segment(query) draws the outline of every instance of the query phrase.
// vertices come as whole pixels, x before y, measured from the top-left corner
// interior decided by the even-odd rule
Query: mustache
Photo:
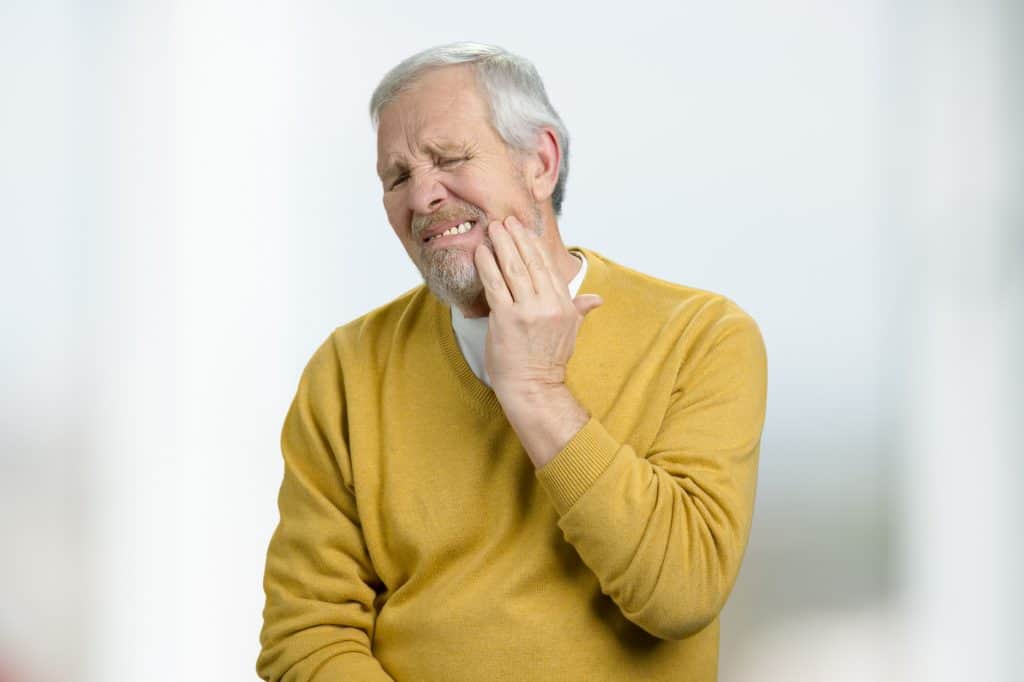
[[[418,240],[422,233],[436,225],[461,218],[460,222],[467,220],[475,221],[478,227],[485,225],[486,215],[481,209],[467,204],[465,205],[447,207],[433,213],[415,216],[411,224],[411,231]]]

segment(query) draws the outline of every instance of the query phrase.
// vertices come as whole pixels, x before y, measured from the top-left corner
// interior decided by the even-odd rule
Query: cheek
[[[459,201],[470,204],[486,212],[496,197],[492,181],[488,182],[487,175],[477,172],[471,173],[454,174],[445,183],[449,192],[453,198]]]
[[[403,210],[400,196],[396,194],[386,194],[383,198],[383,204],[386,216],[393,228],[400,236],[403,231],[408,232],[408,226],[407,213]]]
[[[522,174],[522,170],[507,159],[491,160],[486,167],[475,169],[478,171],[460,179],[460,191],[468,198],[472,197],[475,202],[488,202],[496,212],[507,213],[528,198],[528,191],[524,184],[525,179]]]

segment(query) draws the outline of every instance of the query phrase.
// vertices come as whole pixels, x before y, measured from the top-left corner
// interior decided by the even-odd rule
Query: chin
[[[454,247],[424,253],[421,261],[418,266],[425,283],[435,296],[450,306],[464,307],[470,305],[478,300],[483,291],[483,286],[477,273],[472,254],[467,254],[462,248]]]
[[[445,283],[426,279],[425,282],[432,293],[439,299],[447,305],[461,309],[471,306],[478,301],[483,293],[483,285],[477,279],[475,284],[458,288],[449,286]]]

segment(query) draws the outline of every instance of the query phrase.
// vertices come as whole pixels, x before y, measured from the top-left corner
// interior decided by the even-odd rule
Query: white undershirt
[[[488,317],[466,318],[456,306],[451,306],[452,326],[460,348],[465,359],[478,378],[490,388],[491,384],[485,370],[485,345],[488,326]],[[584,279],[587,269],[587,261],[584,255],[578,251],[569,251],[581,261],[581,266],[578,272],[568,284],[570,298],[575,298]]]

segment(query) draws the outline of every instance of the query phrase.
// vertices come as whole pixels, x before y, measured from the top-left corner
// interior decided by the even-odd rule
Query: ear
[[[537,147],[528,157],[526,167],[526,180],[535,200],[539,203],[547,200],[551,197],[558,179],[562,157],[562,151],[555,133],[553,129],[545,127],[539,130],[537,134]]]

